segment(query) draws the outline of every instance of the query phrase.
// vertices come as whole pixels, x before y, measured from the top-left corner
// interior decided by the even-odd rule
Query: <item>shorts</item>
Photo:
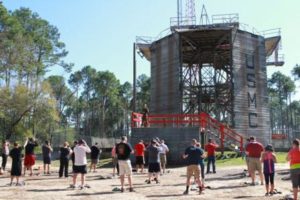
[[[249,159],[249,171],[250,173],[254,173],[255,171],[262,172],[262,164],[260,158],[256,158],[251,157],[247,158]]]
[[[91,159],[91,163],[94,164],[98,164],[98,160],[100,159]]]
[[[132,175],[132,170],[131,161],[129,160],[118,160],[119,170],[119,174],[120,176],[125,175]]]
[[[27,155],[25,155],[24,161],[24,165],[27,166],[31,166],[35,165],[35,155],[31,154]]]
[[[144,156],[136,156],[136,165],[144,165]]]
[[[273,173],[264,173],[265,181],[266,185],[270,185],[269,184],[273,185],[274,183],[274,178],[275,174]]]
[[[297,188],[300,187],[300,169],[291,169],[290,172],[292,184],[293,188]]]
[[[200,167],[199,165],[189,165],[187,168],[187,177],[190,178],[193,176],[196,178],[200,178],[200,170],[201,172]]]
[[[48,157],[43,157],[43,163],[46,164],[51,164],[51,159],[48,155]]]
[[[160,162],[162,166],[165,166],[167,162],[167,159],[166,154],[160,154]]]
[[[87,173],[87,169],[86,165],[78,166],[74,165],[73,168],[73,172],[77,174],[77,173],[82,174],[86,174]]]
[[[160,163],[149,163],[148,170],[149,173],[159,173],[160,171]]]

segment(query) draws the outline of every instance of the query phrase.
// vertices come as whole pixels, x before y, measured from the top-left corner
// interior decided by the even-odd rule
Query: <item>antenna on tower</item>
[[[200,25],[206,25],[210,24],[209,17],[207,13],[205,5],[203,4],[201,12],[200,21]]]
[[[177,0],[177,26],[179,27],[182,23],[182,0]]]
[[[186,0],[186,5],[185,16],[187,20],[187,25],[195,25],[196,23],[196,19],[195,4],[195,0]]]

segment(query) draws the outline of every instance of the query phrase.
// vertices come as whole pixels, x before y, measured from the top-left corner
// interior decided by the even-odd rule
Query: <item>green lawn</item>
[[[232,152],[225,152],[225,155],[227,155],[231,158],[223,159],[218,159],[217,161],[217,165],[221,167],[224,166],[234,166],[245,165],[245,160],[244,160],[240,157],[233,156],[236,155]],[[285,152],[278,152],[276,153],[277,157],[278,163],[286,163],[286,157],[287,153]],[[217,157],[219,157],[222,155],[218,154]]]
[[[225,159],[221,159],[221,154],[219,153],[217,154],[217,158],[218,158],[216,162],[218,167],[235,166],[245,165],[245,159],[244,161],[241,157],[237,157],[237,154],[233,152],[227,152],[223,153],[229,157]],[[285,152],[276,152],[278,163],[286,163],[286,157],[287,153]],[[109,159],[101,159],[97,166],[99,167],[106,166],[110,164],[111,164],[111,158],[107,158]],[[53,160],[52,162],[52,166],[59,167],[59,160]],[[38,166],[39,165],[42,165],[42,161],[37,161]],[[88,163],[90,163],[90,160],[88,160]]]

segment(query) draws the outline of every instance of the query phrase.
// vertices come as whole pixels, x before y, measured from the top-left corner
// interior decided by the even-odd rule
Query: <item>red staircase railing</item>
[[[169,126],[173,127],[192,126],[197,126],[203,128],[212,127],[217,130],[220,137],[220,148],[224,150],[224,145],[226,140],[232,140],[239,143],[239,147],[242,152],[244,149],[244,137],[233,130],[227,126],[213,118],[206,113],[203,112],[199,114],[153,114],[148,116],[148,119],[150,126],[152,125],[156,127],[161,126],[165,127],[169,125]],[[131,116],[131,128],[142,128],[142,114],[133,112]]]

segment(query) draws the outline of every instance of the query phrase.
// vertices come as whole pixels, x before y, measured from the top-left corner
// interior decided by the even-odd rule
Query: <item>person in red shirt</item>
[[[260,160],[262,152],[264,152],[264,148],[262,144],[256,141],[256,138],[252,136],[252,137],[248,138],[250,139],[250,141],[246,147],[246,153],[248,157],[249,161],[249,172],[251,176],[252,181],[251,185],[254,186],[255,186],[255,172],[258,171],[260,176],[261,184],[262,185],[264,184],[263,180],[262,165],[261,161]]]
[[[215,151],[216,153],[216,148],[218,148],[218,145],[216,144],[215,143],[212,139],[209,139],[208,142],[209,143],[205,145],[205,150],[207,153],[207,172],[206,172],[207,174],[211,173],[210,168],[210,166],[212,163],[213,173],[216,173],[216,166],[215,164],[216,160]]]
[[[300,186],[300,141],[299,139],[295,139],[293,142],[292,147],[287,156],[287,161],[291,162],[290,163],[290,172],[293,189],[293,193],[294,199],[297,199],[298,197],[298,189]]]
[[[136,169],[138,173],[138,169],[141,168],[141,173],[143,173],[144,169],[144,156],[145,146],[142,139],[141,141],[140,139],[140,142],[136,144],[134,148],[135,150],[136,165]]]

